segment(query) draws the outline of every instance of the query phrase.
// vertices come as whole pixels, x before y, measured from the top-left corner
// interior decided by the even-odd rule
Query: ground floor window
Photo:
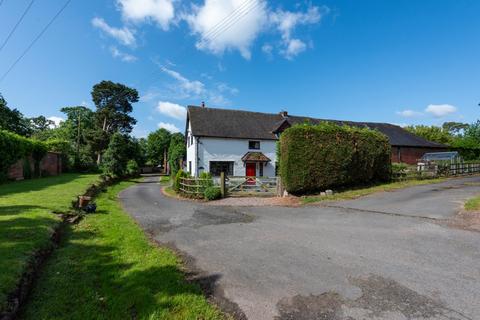
[[[233,176],[233,172],[234,162],[232,161],[210,161],[210,173],[214,176],[220,176],[221,172],[225,172],[225,175]]]
[[[189,167],[188,171],[192,176],[192,163],[193,162],[189,161]]]

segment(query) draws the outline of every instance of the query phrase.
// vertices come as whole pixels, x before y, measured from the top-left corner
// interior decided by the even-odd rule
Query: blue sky
[[[440,124],[446,121],[472,122],[478,119],[480,96],[480,18],[480,1],[443,0],[313,1],[217,0],[184,1],[180,0],[107,0],[85,1],[73,0],[43,36],[0,84],[0,90],[11,107],[15,107],[28,116],[62,117],[60,107],[84,104],[93,108],[90,95],[91,86],[104,79],[124,83],[139,90],[142,100],[134,106],[134,116],[139,120],[134,135],[144,136],[159,126],[184,131],[184,105],[206,102],[207,106],[267,112],[278,112],[283,109],[292,114],[323,118],[408,124]],[[66,0],[36,0],[9,41],[0,53],[0,77],[4,73],[63,4]],[[32,0],[0,0],[0,45]]]

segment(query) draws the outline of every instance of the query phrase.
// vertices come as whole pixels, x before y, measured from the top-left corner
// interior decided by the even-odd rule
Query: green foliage
[[[91,93],[93,101],[97,109],[95,115],[99,126],[104,131],[112,134],[118,131],[125,133],[130,133],[136,123],[135,119],[129,115],[133,110],[132,103],[138,102],[139,98],[138,91],[120,83],[115,83],[111,81],[102,81],[94,86]]]
[[[174,133],[171,137],[168,153],[170,169],[171,175],[175,175],[177,171],[181,168],[181,164],[186,155],[186,150],[184,134],[180,133]]]
[[[176,172],[173,184],[173,187],[176,192],[180,191],[181,183],[181,179],[189,177],[189,174],[181,169],[180,169]]]
[[[364,128],[358,128],[346,126],[341,126],[326,122],[315,126],[307,124],[294,126],[285,130],[280,139],[281,150],[280,172],[287,191],[294,194],[310,193],[335,187],[356,185],[374,181],[385,181],[390,179],[391,171],[391,165],[390,160],[391,150],[388,138],[380,132]]]
[[[126,171],[128,175],[137,175],[139,172],[139,167],[136,161],[132,159],[127,162]]]
[[[47,151],[47,147],[46,144],[40,141],[29,139],[13,133],[4,130],[0,130],[0,154],[2,155],[0,158],[0,181],[4,181],[7,177],[7,172],[10,166],[16,163],[21,158],[31,155],[34,161],[35,172],[35,176],[40,176],[39,167],[39,163],[45,155]]]
[[[156,165],[163,164],[164,156],[167,152],[170,144],[171,137],[171,133],[167,130],[163,128],[161,128],[153,132],[148,135],[146,143],[147,150],[147,156],[148,162],[152,164],[152,165]]]
[[[120,133],[113,134],[107,149],[104,155],[104,160],[102,164],[102,170],[104,174],[116,177],[120,177],[125,175],[127,167],[128,160],[128,138]]]
[[[188,320],[199,319],[208,320],[225,319],[217,308],[208,304],[199,287],[185,280],[181,262],[174,252],[164,247],[160,247],[152,243],[134,220],[123,210],[118,198],[120,191],[135,184],[133,181],[126,181],[109,188],[95,200],[103,214],[86,215],[82,221],[65,229],[61,246],[48,260],[38,278],[34,289],[22,315],[23,320],[38,319],[113,319]],[[11,242],[19,238],[11,236],[5,251],[14,251]],[[24,219],[13,219],[18,222],[27,223],[33,219],[29,216]],[[4,268],[0,274],[0,288],[3,284]],[[39,232],[45,233],[48,227],[38,227]],[[30,229],[22,228],[23,232],[33,234]],[[45,209],[45,217],[54,216]],[[72,300],[76,301],[72,308]]]
[[[392,163],[392,178],[393,180],[400,179],[400,180],[406,178],[407,175],[408,165],[404,163]]]
[[[0,93],[0,130],[6,130],[17,134],[23,136],[29,136],[31,133],[30,125],[30,121],[23,116],[23,114],[16,109],[11,110],[8,106],[6,101]]]
[[[210,201],[222,198],[221,197],[221,191],[219,187],[212,186],[206,187],[204,191],[204,198],[209,201]]]
[[[451,144],[453,140],[453,137],[449,131],[444,129],[440,127],[434,126],[419,125],[415,126],[409,126],[405,127],[406,130],[429,141],[435,142],[447,145]]]
[[[23,175],[24,179],[29,179],[33,178],[32,172],[31,165],[30,161],[28,157],[27,157],[23,159]]]

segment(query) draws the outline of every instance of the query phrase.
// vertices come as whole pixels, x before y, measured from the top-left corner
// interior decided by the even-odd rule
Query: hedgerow
[[[381,133],[370,129],[336,125],[336,124],[326,122],[316,125],[305,124],[293,126],[284,131],[280,138],[280,172],[283,184],[288,192],[295,194],[311,193],[335,187],[356,185],[376,181],[386,181],[390,179],[391,173],[391,163],[390,158],[391,148],[387,137]]]
[[[41,160],[46,154],[48,149],[46,144],[40,141],[32,140],[4,130],[0,130],[0,181],[6,181],[8,169],[19,160],[24,157],[31,155],[34,161],[35,175],[36,176],[40,175],[39,165]]]

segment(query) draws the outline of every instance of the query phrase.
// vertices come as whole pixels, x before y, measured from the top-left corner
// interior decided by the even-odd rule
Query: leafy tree
[[[453,142],[453,137],[449,131],[443,129],[443,128],[435,126],[418,125],[416,126],[407,126],[405,129],[414,134],[423,138],[427,140],[444,144],[449,145]]]
[[[41,115],[41,116],[29,118],[31,128],[34,134],[39,131],[45,131],[51,129],[55,124],[55,122],[46,118],[45,116]]]
[[[185,136],[181,133],[172,133],[168,153],[168,157],[171,175],[175,176],[179,169],[181,169],[181,164],[186,155]]]
[[[97,131],[95,145],[96,150],[98,155],[97,160],[98,165],[101,161],[101,154],[108,143],[113,133],[118,132],[125,134],[131,132],[137,121],[129,115],[133,110],[132,103],[138,102],[139,98],[137,90],[126,86],[122,84],[109,81],[103,81],[93,86],[92,95],[92,99],[97,109],[95,113]]]
[[[443,122],[442,129],[447,132],[448,132],[452,135],[461,135],[469,126],[469,124],[458,122],[445,122],[444,124]]]
[[[60,126],[65,129],[66,137],[75,147],[74,163],[76,168],[81,168],[85,163],[91,164],[92,148],[92,143],[95,139],[95,113],[90,109],[83,106],[75,106],[71,107],[65,107],[60,110],[66,115],[66,120]]]
[[[128,160],[129,162],[128,155],[129,142],[127,136],[119,132],[112,134],[110,142],[107,149],[104,154],[104,157],[102,165],[102,170],[105,174],[118,177],[123,176],[126,172],[127,166]]]
[[[147,138],[147,158],[148,162],[154,165],[163,164],[166,156],[165,156],[167,152],[169,147],[172,134],[168,130],[161,128],[149,134]]]
[[[8,106],[6,101],[0,93],[0,129],[6,130],[17,134],[23,136],[30,136],[31,132],[28,119],[25,118],[21,112],[16,109],[11,110]]]

